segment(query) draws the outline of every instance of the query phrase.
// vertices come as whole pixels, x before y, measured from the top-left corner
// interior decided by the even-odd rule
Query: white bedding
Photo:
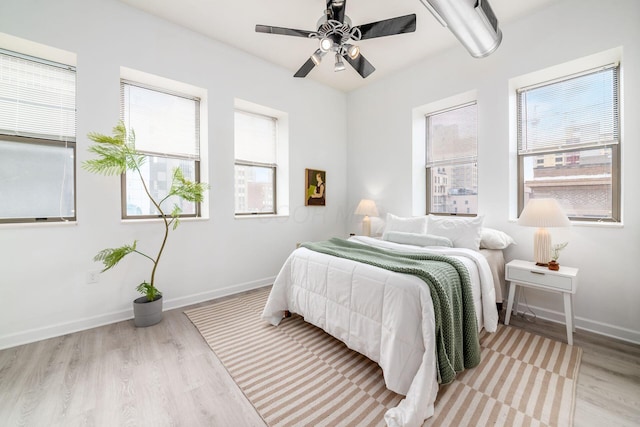
[[[381,365],[387,389],[406,396],[399,405],[386,413],[385,420],[389,426],[420,426],[423,420],[432,416],[438,387],[437,380],[435,342],[435,321],[429,288],[422,280],[414,276],[392,272],[376,267],[299,248],[286,261],[276,279],[262,316],[276,326],[282,319],[282,311],[287,310],[302,315],[307,322],[314,324],[345,343],[350,348],[366,356]],[[358,236],[349,239],[354,242],[401,251],[423,251],[452,256],[464,263],[470,274],[479,329],[483,327],[490,332],[496,331],[498,316],[495,303],[495,293],[492,275],[486,259],[477,251],[454,248],[423,248]]]

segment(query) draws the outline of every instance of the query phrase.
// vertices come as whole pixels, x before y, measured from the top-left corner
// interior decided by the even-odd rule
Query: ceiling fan
[[[416,15],[412,14],[361,25],[353,26],[349,17],[345,14],[346,0],[327,0],[327,7],[323,16],[319,19],[316,31],[310,31],[262,25],[255,25],[256,32],[311,38],[319,40],[319,47],[294,75],[294,77],[305,77],[322,59],[328,52],[335,53],[335,62],[334,71],[341,71],[345,69],[343,57],[364,79],[376,70],[360,53],[359,47],[353,43],[362,40],[405,33],[414,32],[416,28]]]

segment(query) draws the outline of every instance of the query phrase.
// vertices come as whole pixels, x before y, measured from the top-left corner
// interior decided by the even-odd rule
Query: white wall
[[[131,317],[131,301],[138,295],[133,288],[150,274],[149,264],[145,259],[130,257],[115,269],[101,275],[99,284],[86,284],[87,272],[101,268],[91,259],[98,250],[138,240],[143,247],[156,245],[160,223],[123,223],[120,219],[120,179],[88,174],[79,167],[88,158],[86,133],[93,131],[108,133],[119,118],[119,82],[121,66],[168,78],[208,90],[208,140],[209,174],[202,179],[210,183],[209,219],[185,221],[171,238],[158,271],[157,284],[164,293],[166,309],[270,283],[297,242],[345,235],[347,221],[346,199],[346,95],[308,80],[292,78],[291,73],[232,48],[143,13],[114,0],[69,0],[63,1],[3,0],[0,6],[0,32],[77,54],[77,223],[72,225],[0,225],[0,348]],[[233,110],[235,97],[289,113],[290,211],[289,217],[234,219],[233,136]],[[304,168],[326,169],[328,181],[326,207],[304,207]],[[332,127],[317,127],[318,110],[324,111]]]
[[[349,94],[348,196],[350,205],[362,198],[376,199],[382,216],[387,212],[408,216],[414,214],[412,188],[412,111],[418,107],[469,91],[477,91],[479,123],[479,211],[486,215],[484,224],[509,232],[519,244],[505,251],[508,258],[532,259],[533,229],[518,226],[510,215],[510,209],[516,201],[510,197],[513,161],[510,155],[510,140],[509,79],[614,48],[622,47],[623,157],[623,226],[576,226],[569,229],[551,231],[556,241],[570,240],[569,246],[563,251],[560,263],[580,268],[578,291],[574,300],[578,328],[585,328],[640,343],[640,283],[637,263],[640,258],[640,198],[638,194],[640,147],[640,65],[640,2],[633,0],[598,1],[594,0],[567,0],[503,27],[503,42],[497,51],[485,59],[474,59],[459,45],[384,80]],[[528,302],[540,316],[563,321],[562,297],[542,292],[526,291]],[[350,231],[357,230],[357,223],[351,222]]]

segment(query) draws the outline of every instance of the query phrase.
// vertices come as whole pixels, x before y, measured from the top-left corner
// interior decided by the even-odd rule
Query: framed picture
[[[321,170],[309,169],[305,169],[305,187],[306,191],[305,198],[305,206],[325,206],[326,200],[326,172]]]

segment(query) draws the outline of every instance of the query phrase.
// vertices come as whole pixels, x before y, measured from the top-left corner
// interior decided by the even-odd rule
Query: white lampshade
[[[534,236],[534,259],[538,265],[547,265],[551,255],[551,237],[546,228],[549,227],[569,227],[571,223],[559,204],[555,199],[530,199],[521,214],[518,220],[519,225],[535,227],[539,227]]]
[[[363,235],[367,236],[371,236],[371,222],[369,216],[378,216],[378,211],[375,202],[372,200],[366,199],[362,199],[359,203],[354,214],[359,215],[364,215],[362,226],[363,228]]]
[[[375,202],[372,200],[366,199],[362,199],[359,203],[354,214],[358,215],[373,216],[378,216],[378,211]]]
[[[571,223],[559,204],[555,199],[542,199],[530,199],[521,214],[518,220],[519,225],[538,227],[569,227]]]

